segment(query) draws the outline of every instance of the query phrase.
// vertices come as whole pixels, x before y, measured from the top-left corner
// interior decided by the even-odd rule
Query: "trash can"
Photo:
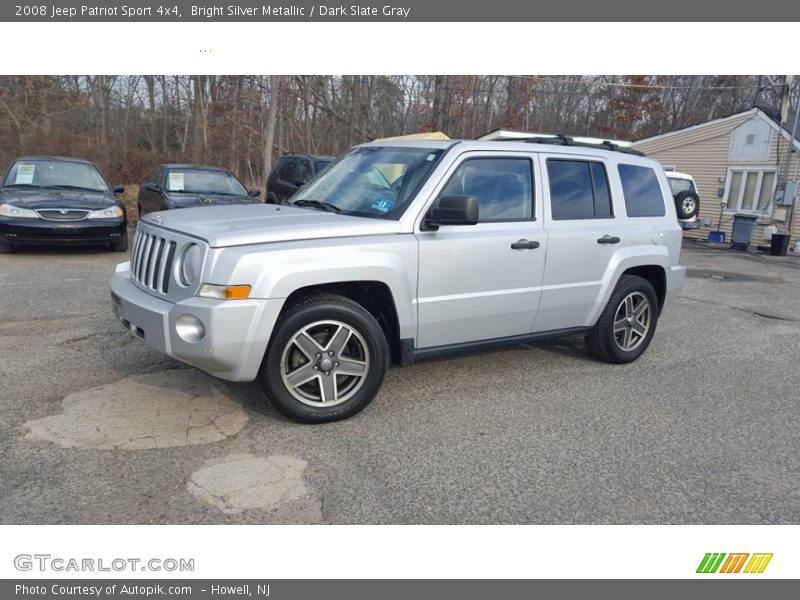
[[[756,215],[741,213],[736,213],[734,217],[731,239],[731,248],[738,250],[747,250],[755,228],[757,217]]]
[[[773,233],[771,240],[770,250],[769,254],[773,256],[786,256],[789,248],[790,236],[788,233]]]

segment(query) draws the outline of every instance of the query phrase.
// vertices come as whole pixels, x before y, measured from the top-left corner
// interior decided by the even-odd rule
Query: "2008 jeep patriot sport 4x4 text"
[[[557,336],[584,335],[589,353],[612,364],[635,361],[650,344],[661,309],[677,296],[686,272],[679,262],[681,235],[669,184],[659,163],[609,144],[587,145],[562,137],[509,142],[380,142],[354,147],[292,197],[290,205],[213,206],[149,214],[139,224],[129,262],[119,265],[110,282],[115,313],[123,325],[151,347],[221,378],[234,381],[260,380],[268,398],[283,413],[301,422],[324,422],[349,417],[365,407],[378,392],[389,363],[406,364],[422,357]]]

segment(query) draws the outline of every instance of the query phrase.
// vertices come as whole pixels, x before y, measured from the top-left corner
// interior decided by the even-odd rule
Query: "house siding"
[[[735,118],[673,134],[659,139],[636,142],[633,147],[664,165],[674,166],[677,170],[692,175],[697,185],[700,198],[700,220],[710,219],[710,226],[684,231],[688,238],[707,239],[709,231],[716,230],[720,215],[720,202],[724,199],[718,196],[718,189],[724,189],[728,168],[776,168],[782,172],[784,165],[786,148],[789,141],[775,130],[770,137],[768,159],[760,161],[738,161],[729,160],[732,133],[735,128],[751,118],[759,118],[751,111]],[[784,226],[783,222],[773,222],[771,215],[760,218],[752,239],[753,245],[768,244],[763,239],[763,228],[768,225]],[[724,210],[720,228],[730,240],[733,219],[733,213]],[[793,153],[790,163],[789,179],[795,179],[798,167],[797,153]],[[800,237],[800,217],[796,213],[792,229],[792,241]]]

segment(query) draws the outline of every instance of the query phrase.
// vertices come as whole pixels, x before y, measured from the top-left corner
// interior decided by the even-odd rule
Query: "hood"
[[[0,203],[7,203],[22,208],[33,210],[52,208],[64,208],[94,210],[106,208],[117,203],[112,193],[94,192],[79,190],[64,190],[48,188],[35,189],[13,188],[0,189]]]
[[[213,247],[221,247],[274,242],[400,233],[400,224],[396,221],[342,215],[313,209],[297,208],[286,205],[256,204],[257,205],[216,206],[199,207],[173,211],[162,211],[145,215],[142,221],[206,240]]]
[[[166,192],[165,195],[173,205],[179,208],[184,208],[198,206],[221,205],[244,204],[251,204],[257,202],[262,202],[257,198],[246,195],[240,196],[234,196],[222,194],[205,193],[197,194],[174,193]]]

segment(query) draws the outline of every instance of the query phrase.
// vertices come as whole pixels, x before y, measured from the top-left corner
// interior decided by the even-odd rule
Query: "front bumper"
[[[126,219],[122,217],[111,219],[85,219],[73,221],[54,221],[42,219],[10,218],[0,216],[0,241],[10,243],[44,245],[90,245],[114,242],[120,240],[127,235],[127,226]]]
[[[273,328],[283,304],[283,299],[256,299],[225,301],[194,297],[173,303],[145,292],[135,285],[131,278],[129,263],[121,263],[111,278],[110,283],[114,313],[125,328],[155,350],[198,368],[214,376],[231,381],[251,381],[256,378]],[[193,342],[184,340],[177,332],[176,321],[185,314],[200,319],[206,332],[200,340]]]

